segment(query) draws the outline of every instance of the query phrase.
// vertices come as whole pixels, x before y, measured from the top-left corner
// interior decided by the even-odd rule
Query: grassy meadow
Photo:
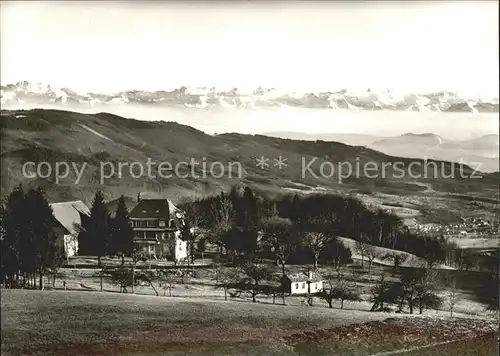
[[[254,303],[244,300],[219,300],[208,298],[163,297],[110,293],[49,290],[44,291],[24,290],[2,290],[2,340],[2,355],[42,355],[46,356],[77,355],[201,355],[368,355],[437,344],[418,352],[424,355],[469,355],[493,355],[495,350],[495,323],[474,319],[412,316],[400,314],[376,313],[360,310],[346,310],[290,305],[284,306],[265,303]],[[439,343],[466,338],[474,341],[445,344]]]

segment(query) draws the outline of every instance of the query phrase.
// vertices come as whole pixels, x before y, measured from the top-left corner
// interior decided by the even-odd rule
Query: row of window
[[[168,235],[164,233],[159,233],[155,231],[136,231],[135,236],[136,239],[149,239],[164,240],[168,238]]]
[[[137,220],[133,221],[133,227],[140,228],[157,228],[157,227],[161,228],[165,228],[166,226],[166,221],[164,220],[153,220],[149,219],[147,220]],[[172,218],[169,222],[169,228],[175,228],[175,222]]]
[[[305,289],[306,288],[306,284],[304,281],[301,286],[302,289]],[[299,289],[299,283],[296,283],[295,285],[295,289]],[[319,288],[317,287],[317,283],[314,284],[314,289],[315,289]]]

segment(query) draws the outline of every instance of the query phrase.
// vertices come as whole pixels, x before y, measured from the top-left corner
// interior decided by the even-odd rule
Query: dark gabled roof
[[[309,280],[312,282],[316,282],[323,281],[323,280],[322,276],[318,273],[313,271],[311,271],[311,279],[309,279],[309,277],[308,272],[302,272],[286,274],[285,277],[289,279],[292,282],[305,282]]]
[[[152,218],[161,218],[166,219],[175,218],[176,212],[179,212],[179,209],[172,204],[172,202],[167,199],[143,199],[133,208],[129,215],[131,219]]]

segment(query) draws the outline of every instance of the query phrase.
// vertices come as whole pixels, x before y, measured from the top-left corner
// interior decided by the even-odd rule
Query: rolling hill
[[[384,137],[373,135],[350,133],[308,133],[284,131],[274,131],[263,134],[268,136],[292,139],[313,141],[318,140],[339,142],[355,146],[365,146],[390,155],[424,159],[425,158],[458,162],[462,159],[469,164],[484,172],[494,172],[499,170],[499,135],[489,134],[466,140],[449,140],[435,134],[429,133],[418,134],[408,133],[398,136]]]
[[[383,138],[382,137],[373,135],[350,133],[308,133],[285,131],[274,131],[263,133],[263,135],[267,136],[297,140],[317,141],[316,140],[340,142],[346,144],[354,146],[367,146]]]
[[[486,172],[493,172],[499,170],[499,152],[498,135],[486,135],[468,140],[457,141],[447,140],[437,135],[431,133],[419,134],[409,133],[399,136],[381,139],[371,143],[368,147],[392,155],[397,154],[405,157],[438,159],[459,162],[465,162],[477,169]]]
[[[469,167],[440,161],[437,177],[425,177],[421,160],[394,157],[368,148],[351,146],[342,143],[321,141],[314,142],[232,133],[209,135],[196,129],[173,122],[134,120],[106,113],[88,114],[57,110],[34,109],[25,111],[2,111],[0,120],[1,134],[2,191],[7,192],[18,184],[42,186],[52,202],[80,199],[89,204],[96,190],[102,190],[109,201],[123,194],[134,200],[138,192],[159,192],[177,201],[220,192],[236,183],[248,185],[265,194],[289,193],[342,192],[371,198],[379,194],[396,200],[402,197],[414,197],[414,204],[424,204],[426,209],[446,211],[452,205],[454,211],[466,210],[476,201],[461,199],[459,195],[467,194],[482,200],[481,209],[490,210],[498,196],[497,178],[493,175],[478,174],[479,179],[468,178],[474,171]],[[22,174],[22,166],[27,161],[38,162],[46,161],[54,169],[59,161],[60,173],[65,173],[64,161],[68,163],[69,172],[66,177],[58,179],[53,171],[45,177],[28,178]],[[268,158],[265,168],[256,165],[261,156]],[[161,163],[170,170],[161,177],[158,171]],[[148,160],[155,163],[149,175],[147,168]],[[454,171],[455,178],[446,178],[441,175]],[[281,155],[285,166],[274,166]],[[351,164],[352,174],[348,174],[347,164]],[[40,172],[45,176],[47,165]],[[417,162],[410,170],[409,164]],[[343,161],[343,170],[338,169]],[[33,166],[28,173],[33,174]]]

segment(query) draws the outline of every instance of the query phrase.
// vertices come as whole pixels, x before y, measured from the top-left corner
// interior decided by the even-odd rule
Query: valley
[[[294,140],[257,135],[233,133],[210,135],[191,127],[170,121],[140,121],[106,113],[88,114],[58,110],[33,109],[18,111],[1,111],[2,191],[9,191],[18,184],[42,186],[51,201],[81,200],[88,204],[96,190],[102,189],[107,199],[112,200],[123,194],[133,199],[141,190],[165,194],[177,202],[217,193],[237,183],[250,186],[264,194],[274,195],[286,192],[305,193],[323,191],[354,195],[365,201],[381,204],[385,201],[407,201],[417,213],[420,222],[435,222],[452,220],[472,212],[493,217],[498,196],[498,173],[477,173],[479,179],[467,178],[476,173],[470,167],[444,161],[436,161],[438,168],[434,176],[424,176],[424,161],[388,155],[372,149],[335,142]],[[28,178],[22,174],[22,165],[28,162],[66,162],[75,165],[76,171],[72,170],[62,179],[57,179],[53,171],[45,177]],[[137,173],[130,169],[130,163],[135,162],[145,165],[148,159],[180,167],[180,177],[173,174],[167,178]],[[120,162],[129,162],[122,174],[116,170],[112,172],[103,171],[103,162],[109,162],[108,166],[117,167]],[[226,170],[231,162],[238,162],[242,169],[237,175]],[[224,165],[225,171],[206,175],[203,169]],[[281,169],[272,165],[281,156],[286,159],[286,166]],[[257,159],[263,157],[269,158],[269,167],[259,167]],[[360,169],[367,165],[374,165],[376,174]],[[195,163],[204,162],[209,166],[192,165],[192,158]],[[408,169],[413,161],[416,168]],[[344,172],[338,168],[348,167]],[[399,170],[394,166],[400,164]]]

